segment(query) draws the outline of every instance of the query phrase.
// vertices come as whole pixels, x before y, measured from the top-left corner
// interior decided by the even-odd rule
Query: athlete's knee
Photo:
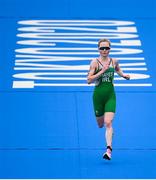
[[[102,117],[97,117],[96,120],[97,118],[97,123],[99,128],[102,128],[104,125],[104,118]]]
[[[107,128],[111,128],[112,126],[112,120],[110,119],[109,121],[108,119],[104,121],[104,123]]]
[[[104,120],[105,125],[107,128],[111,128],[112,126],[112,122],[114,117],[114,113],[110,112],[106,112],[108,113],[105,113]]]

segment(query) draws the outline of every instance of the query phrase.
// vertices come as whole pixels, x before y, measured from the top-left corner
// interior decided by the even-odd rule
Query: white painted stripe
[[[17,44],[26,45],[36,45],[41,46],[39,45],[46,46],[56,46],[57,41],[58,42],[63,43],[69,43],[74,44],[72,43],[81,44],[85,44],[89,45],[92,44],[97,45],[97,41],[93,41],[89,40],[91,41],[81,40],[66,40],[50,39],[40,40],[36,39],[38,40],[25,40],[17,41]],[[115,42],[112,42],[111,45],[114,46],[141,46],[141,44],[140,40],[120,40],[120,42],[119,43]],[[81,34],[82,36],[82,33],[78,33]],[[99,32],[98,35],[100,35]],[[87,34],[88,36],[88,33]]]
[[[92,48],[80,47],[72,48],[74,47],[64,48],[56,48],[58,47],[51,48],[47,47],[45,48],[20,48],[23,49],[29,49],[29,50],[33,49],[37,51],[42,50],[47,50],[58,51],[63,50],[64,52],[63,53],[66,51],[76,51],[74,50],[79,51],[85,51],[92,50],[90,51],[95,51],[99,50],[96,48]],[[112,50],[117,50],[115,51],[123,49],[128,49],[126,48],[113,48],[110,50],[114,51]],[[17,51],[21,49],[19,49],[18,49],[14,51],[19,52]],[[131,47],[130,51],[132,49]],[[58,52],[57,52],[58,54],[60,53]]]
[[[30,35],[34,34],[35,35],[46,35],[50,36],[48,35],[55,36],[62,36],[60,37],[65,36],[70,36],[68,37],[73,36],[81,36],[79,37],[83,36],[81,37],[86,36],[98,36],[113,35],[119,35],[116,33],[108,33],[109,32],[108,31],[112,32],[111,31],[113,32],[114,30],[105,30],[103,29],[104,32],[106,31],[107,33],[72,33],[73,32],[65,33],[59,33],[51,32],[51,30],[49,34],[49,32],[45,33],[47,32],[43,33],[45,32],[41,33],[21,33],[16,35],[18,36],[22,36],[22,38],[24,34]],[[97,43],[97,42],[94,41],[94,43],[98,44]],[[22,29],[27,29],[25,28],[19,28]],[[43,40],[41,41],[47,41],[45,40],[47,39]],[[138,40],[134,40],[137,42],[138,42]],[[78,29],[77,27],[76,29]],[[50,39],[49,41],[51,41]]]
[[[102,23],[96,23],[98,22],[94,23],[88,23],[82,22],[80,23],[76,22],[78,23],[73,23],[69,22],[71,23],[52,23],[49,25],[50,24],[46,24],[50,26],[50,27],[57,26],[86,26],[84,27],[89,26],[103,26],[101,27],[106,26],[111,26],[112,24],[107,25],[109,24],[105,24],[101,22]]]
[[[51,48],[48,47],[44,48],[26,48],[16,49],[15,51],[17,52],[21,50],[25,50],[29,49],[27,50],[41,51],[45,50],[47,51],[49,50],[54,51],[58,51],[63,50],[62,53],[65,53],[67,51],[95,51],[99,50],[96,48],[92,48],[80,47],[72,48],[74,47],[64,48],[55,48],[57,47]],[[128,51],[139,50],[141,49],[135,48],[111,48],[111,51],[119,51],[126,50]],[[61,52],[57,52],[58,54]]]
[[[99,55],[99,53],[97,52],[49,52],[47,48],[47,50],[44,50],[43,48],[39,50],[36,50],[32,48],[25,48],[21,49],[16,49],[15,51],[18,53],[33,54],[45,54],[50,55],[48,54],[57,55]],[[138,54],[142,53],[142,50],[138,49],[122,49],[120,50],[115,50],[118,52],[113,51],[115,52],[110,52],[110,55],[114,55],[123,54],[123,55],[130,54]]]
[[[112,57],[119,60],[145,60],[145,58],[143,57]]]
[[[41,63],[43,64],[36,63],[22,62],[18,62],[16,61],[15,65],[18,66],[26,66],[41,67],[53,67],[57,65],[51,64],[45,64]],[[144,63],[120,63],[120,66],[123,67],[128,66],[126,67],[140,66],[145,66],[146,65],[145,61]],[[83,64],[82,66],[84,66]],[[73,67],[75,67],[74,65]],[[89,66],[88,67],[89,69]]]
[[[152,86],[152,84],[150,83],[145,83],[141,84],[140,83],[136,84],[113,84],[116,86],[120,86],[124,87],[125,85],[126,87],[130,86],[128,87],[132,86],[136,86],[137,87],[142,86],[146,87],[147,86]]]
[[[55,80],[56,81],[67,80],[71,81],[76,80],[76,81],[80,80],[83,81],[81,80],[87,81],[87,78],[85,77],[28,77],[28,76],[22,79],[27,79],[42,80]],[[116,77],[118,78],[114,78],[114,80],[116,80],[127,81],[125,79],[121,77]],[[137,79],[133,77],[132,79],[131,77],[131,81],[133,79]],[[139,79],[145,79],[143,78],[136,78]]]
[[[122,67],[122,70],[125,71],[146,71],[149,70],[145,67],[146,68],[137,67],[139,68],[126,68]]]
[[[62,34],[64,33],[57,35],[59,36],[55,36],[55,34],[49,33],[20,33],[22,34],[17,34],[17,37],[29,38],[52,39],[94,39],[98,40],[102,38],[115,39],[127,39],[138,38],[138,35],[134,34],[128,34],[112,33],[105,33],[105,35],[97,36],[89,36],[89,33],[88,35],[80,36],[72,36],[72,33],[70,37],[68,33],[68,35],[66,34]],[[85,31],[83,30],[90,31],[94,29],[84,28],[86,29],[81,29],[81,30]],[[72,28],[62,28],[63,30],[68,29],[72,30],[74,28],[70,29]],[[95,29],[94,30],[95,31],[100,31],[100,32],[103,30]],[[77,30],[81,28],[75,28],[75,30]]]
[[[85,72],[52,72],[48,73],[42,73],[42,75],[48,75],[53,76],[56,78],[57,75],[58,77],[63,75],[65,76],[69,76],[68,79],[71,75],[72,77],[73,78],[74,78],[73,76],[86,76],[81,78],[84,80],[85,79],[86,81],[87,77],[87,74],[89,73]],[[131,81],[133,79],[145,79],[150,78],[150,75],[144,74],[139,74],[129,73]],[[29,78],[31,74],[31,77],[33,73],[22,73],[17,75],[21,75],[20,76],[16,78],[24,77],[23,78],[28,76]],[[115,73],[114,81],[115,80],[126,80]],[[35,73],[36,77],[38,75],[41,75],[40,73]],[[61,78],[65,78],[67,77],[63,77]]]
[[[85,77],[40,77],[34,76],[36,77],[32,76],[34,77],[29,76],[25,76],[24,78],[23,76],[23,79],[27,79],[40,80],[53,80],[58,81],[67,80],[71,81],[76,80],[76,81],[80,80],[83,81],[81,80],[87,81],[87,78]],[[120,77],[116,77],[116,78],[113,79],[116,80],[126,81],[124,78]],[[131,80],[134,79],[144,79],[149,77],[137,78],[132,77]],[[19,77],[13,76],[17,78]]]
[[[78,87],[85,86],[89,86],[87,87],[92,86],[96,86],[93,84],[89,84],[91,85],[81,83],[77,84],[76,83],[74,84],[75,83],[71,84],[73,83],[69,84],[62,84],[48,83],[35,83],[35,86],[59,86],[57,87],[62,86],[72,86],[70,87],[75,86],[80,86]],[[135,87],[133,86],[139,87],[140,86],[141,87],[146,86],[144,87],[149,87],[153,85],[149,83],[146,84],[146,83],[143,84],[114,84],[114,86],[120,86],[124,87],[125,85],[125,87],[129,86],[130,88],[130,86]]]
[[[13,81],[13,88],[34,88],[34,81]]]
[[[40,71],[47,70],[62,70],[66,71],[71,70],[78,70],[76,71],[87,70],[88,72],[89,66],[85,67],[87,65],[82,65],[82,67],[80,66],[72,66],[68,67],[64,66],[63,68],[63,66],[57,67],[42,67],[38,68],[34,67],[15,67],[14,70],[42,70]],[[145,68],[139,68],[141,67],[137,68],[126,68],[122,67],[122,70],[127,71],[147,71],[147,70],[146,66]]]
[[[134,66],[145,66],[147,64],[144,62],[140,63],[120,63],[121,68],[122,67],[127,66],[131,66],[129,67]]]
[[[52,29],[50,33],[52,33],[56,30],[58,29],[61,30],[65,30],[76,31],[80,31],[95,32],[102,32],[100,33],[104,32],[102,33],[109,32],[110,32],[108,28],[107,30],[108,30],[107,32],[106,29],[102,28],[93,28],[87,27],[89,28],[85,27],[87,28],[83,27],[64,27],[66,26],[62,27],[54,26],[56,27],[52,27]],[[26,32],[33,32],[36,28],[34,27],[32,27],[33,29],[33,31],[30,30],[32,29],[28,29],[31,27],[23,27],[21,28]],[[131,31],[131,30],[130,28],[128,33],[132,32]],[[73,33],[71,32],[70,32],[71,34]],[[117,32],[119,32],[118,30]],[[38,33],[37,31],[36,33]],[[49,33],[48,31],[47,33]],[[125,31],[124,32],[125,34]]]
[[[57,59],[63,58],[67,58],[68,59],[72,58],[83,59],[93,59],[93,57],[92,56],[88,57],[76,57],[68,56],[70,57],[64,56],[58,56],[60,55],[56,56],[52,56],[48,55],[47,56],[43,55],[31,55],[17,54],[16,57],[20,58],[24,57],[22,58],[27,58],[25,57],[30,58],[39,58],[44,59],[45,58],[50,59],[59,58]],[[117,59],[120,60],[143,60],[146,58],[142,57],[121,57],[115,56],[117,57],[112,57]]]
[[[18,31],[31,32],[42,32],[47,33],[45,32],[49,32],[51,33],[56,31],[52,30],[55,28],[52,26],[47,26],[49,27],[45,26],[47,27],[41,26],[43,27],[39,26],[34,26],[32,27],[24,27],[18,28]],[[104,32],[119,32],[126,33],[124,32],[129,33],[136,33],[137,31],[136,27],[132,26],[133,27],[117,27],[114,29],[110,29],[110,27],[105,29],[103,27],[102,30]]]
[[[59,86],[68,87],[84,87],[89,86],[87,87],[91,86],[92,87],[96,85],[93,84],[89,84],[91,85],[80,83],[82,84],[78,83],[80,84],[76,83],[67,84],[63,83],[65,84],[47,83],[34,83],[34,81],[13,81],[13,88],[34,88],[35,86],[46,87],[44,86],[49,87],[61,87]],[[145,84],[114,84],[114,86],[127,87],[150,87],[153,85],[149,83]]]
[[[76,60],[74,61],[81,60],[79,61],[83,60],[81,61],[86,60],[90,61],[94,58],[92,57],[79,57],[63,56],[48,56],[32,55],[16,55],[17,58],[30,58],[28,59],[16,59],[16,62],[41,62],[50,61],[48,62],[53,61],[71,61]],[[135,58],[131,57],[133,58],[128,58],[114,57],[114,58],[119,60],[121,61],[126,60],[130,60],[134,61],[137,60],[141,61],[145,59],[143,57]],[[34,59],[29,59],[32,58]]]
[[[29,25],[40,25],[40,26],[42,25],[51,26],[51,24],[56,23],[94,23],[95,25],[95,27],[98,23],[102,23],[106,26],[118,26],[133,25],[136,23],[132,21],[127,21],[111,20],[24,20],[22,21],[18,21],[18,24]]]

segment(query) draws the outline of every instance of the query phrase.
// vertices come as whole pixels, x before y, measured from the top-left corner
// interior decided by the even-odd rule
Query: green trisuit
[[[109,69],[106,70],[95,82],[95,87],[93,95],[93,101],[95,116],[98,117],[103,116],[105,112],[115,112],[116,106],[116,98],[113,84],[114,74],[114,68],[113,63],[111,57],[109,65],[110,63]],[[102,65],[98,59],[97,58],[98,68],[95,73],[98,73],[101,69],[103,65]]]

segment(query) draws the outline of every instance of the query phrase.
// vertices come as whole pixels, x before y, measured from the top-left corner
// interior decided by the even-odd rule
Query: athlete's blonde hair
[[[99,47],[101,42],[108,42],[110,47],[111,45],[111,44],[110,40],[106,39],[100,39],[98,42],[98,47]]]

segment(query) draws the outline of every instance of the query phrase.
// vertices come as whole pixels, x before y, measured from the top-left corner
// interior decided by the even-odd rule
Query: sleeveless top
[[[110,59],[110,63],[109,61],[110,66],[109,67],[99,78],[95,80],[95,86],[98,86],[104,84],[111,84],[111,85],[113,84],[114,76],[114,67],[113,62],[111,57]],[[103,66],[101,62],[97,59],[96,58],[98,65],[98,69],[96,69],[95,74],[99,72],[102,68]]]

